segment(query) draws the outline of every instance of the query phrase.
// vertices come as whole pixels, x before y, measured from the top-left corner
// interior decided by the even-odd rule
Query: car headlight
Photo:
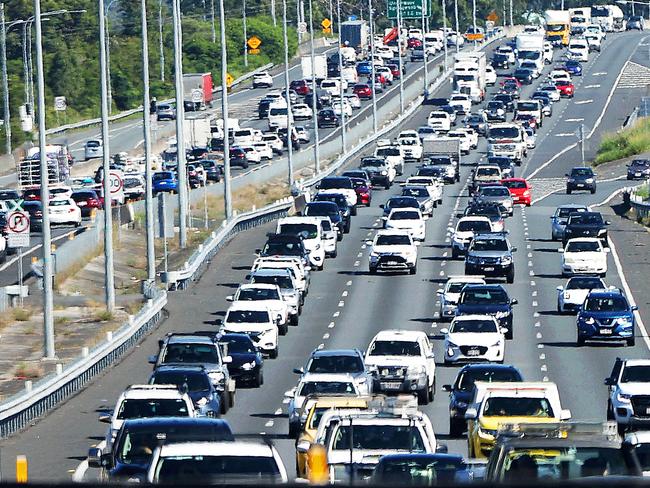
[[[468,256],[467,257],[467,262],[475,264],[479,262],[479,258],[475,256],[470,256],[472,255]]]
[[[459,401],[459,402],[456,403],[456,406],[459,408],[466,408],[468,405],[468,403]]]
[[[319,250],[321,247],[320,243],[319,245],[318,243],[315,248],[315,250]]]
[[[208,402],[208,398],[204,397],[203,397],[197,401],[197,405],[200,407],[201,407],[205,406]]]
[[[265,335],[266,333],[270,333],[274,331],[275,329],[275,327],[270,327],[272,328],[264,329],[263,333],[264,331]]]
[[[497,434],[498,430],[480,428],[478,432],[480,436],[487,438],[494,438]]]
[[[251,361],[250,363],[244,363],[241,367],[243,370],[248,371],[249,371],[255,368],[256,364],[255,361]]]
[[[510,315],[510,311],[506,311],[498,311],[495,313],[495,317],[498,319],[505,318],[509,316]]]
[[[615,320],[615,323],[624,326],[628,326],[632,324],[632,321],[630,317],[620,317]]]
[[[595,323],[595,321],[593,317],[587,317],[582,319],[585,324],[591,325]]]
[[[381,173],[381,175],[385,176],[389,173],[385,170],[382,170]]]
[[[422,365],[412,365],[407,368],[406,376],[418,376],[425,373],[426,371],[425,367]]]
[[[619,392],[617,395],[617,400],[622,403],[630,403],[631,397],[633,395],[629,394],[621,393]]]
[[[592,178],[587,178],[585,181],[585,183],[590,184],[594,182],[594,179]]]
[[[502,256],[500,262],[501,260],[501,264],[506,265],[511,264],[512,262],[512,257],[510,256]]]
[[[598,235],[600,236],[605,234],[607,233],[607,229],[599,229],[598,231]]]
[[[208,375],[214,384],[217,384],[222,382],[225,378],[225,376],[223,372],[217,371],[213,371],[209,373],[208,374]]]
[[[370,253],[370,258],[373,259],[377,259],[379,258],[379,254],[373,251],[373,252]]]
[[[569,178],[568,181],[570,183],[574,183],[575,181],[575,179],[573,178]]]

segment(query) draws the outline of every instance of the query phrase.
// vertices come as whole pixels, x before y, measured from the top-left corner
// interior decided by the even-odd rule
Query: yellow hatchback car
[[[296,442],[296,467],[297,477],[302,478],[306,476],[307,456],[308,451],[317,433],[320,420],[326,411],[332,409],[358,409],[363,410],[367,409],[372,398],[369,396],[358,397],[341,395],[342,396],[313,396],[308,398],[305,402],[303,408],[307,412],[301,412],[301,418],[306,418],[301,432]],[[302,417],[302,413],[306,413],[306,417]]]

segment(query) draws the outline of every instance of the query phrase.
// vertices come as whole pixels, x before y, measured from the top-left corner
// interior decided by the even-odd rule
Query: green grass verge
[[[622,130],[617,133],[604,136],[594,161],[595,166],[611,161],[616,160],[650,151],[650,118],[642,118],[635,123],[632,127]]]

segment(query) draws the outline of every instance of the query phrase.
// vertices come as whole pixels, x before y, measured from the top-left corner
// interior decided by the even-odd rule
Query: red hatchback
[[[305,80],[295,80],[290,83],[290,89],[292,89],[299,95],[303,96],[307,95],[311,92],[311,88],[309,83]]]
[[[526,179],[522,178],[508,178],[501,180],[501,183],[508,188],[515,204],[522,204],[526,206],[530,206],[532,202],[532,192],[531,194],[532,187]]]
[[[420,39],[416,38],[409,38],[407,42],[408,48],[412,49],[416,47],[420,47],[422,46],[422,42]]]
[[[510,85],[516,85],[518,89],[522,87],[522,83],[517,79],[513,77],[506,77],[500,82],[500,86],[505,87],[503,86]]]
[[[396,64],[388,64],[387,66],[391,71],[392,76],[393,74],[394,79],[399,79],[400,77],[400,73],[399,66]]]
[[[558,80],[555,84],[556,88],[559,90],[562,97],[573,98],[575,89],[574,85],[571,81],[563,80]]]
[[[103,198],[100,198],[94,190],[88,189],[83,189],[81,190],[75,190],[72,194],[72,198],[77,204],[81,210],[82,217],[87,217],[91,216],[93,212],[103,207]]]
[[[367,84],[356,84],[353,88],[353,94],[357,95],[360,99],[371,99],[372,97],[372,91],[371,87]]]

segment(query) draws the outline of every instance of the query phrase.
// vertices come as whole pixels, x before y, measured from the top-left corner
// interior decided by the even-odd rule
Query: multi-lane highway
[[[607,100],[617,96],[614,86],[626,60],[648,41],[643,34],[627,33],[609,35],[601,53],[588,62],[574,99],[555,103],[553,117],[538,131],[537,148],[517,171],[517,176],[533,175],[534,198],[545,197],[528,209],[518,208],[506,224],[512,244],[518,248],[515,258],[516,274],[515,283],[506,286],[511,297],[519,299],[514,314],[514,339],[506,344],[506,362],[516,365],[527,379],[557,382],[564,407],[571,409],[575,420],[605,420],[606,390],[602,383],[616,356],[648,357],[650,344],[642,327],[635,347],[575,347],[575,318],[555,314],[557,286],[562,284],[558,244],[550,241],[549,216],[558,204],[573,202],[596,206],[624,184],[617,180],[601,184],[596,195],[551,193],[568,168],[579,163],[579,153],[570,150],[552,159],[573,141],[563,134],[575,129],[576,119],[581,119],[596,142],[600,133],[617,125],[621,112],[630,109]],[[337,259],[327,261],[323,272],[315,273],[299,326],[280,340],[280,358],[265,362],[265,384],[260,389],[238,389],[235,407],[226,416],[235,433],[265,433],[273,439],[289,471],[293,474],[294,442],[288,438],[284,392],[296,384],[292,369],[301,366],[313,348],[366,348],[371,338],[381,329],[398,328],[426,331],[434,339],[436,356],[442,358],[441,322],[437,316],[436,291],[449,275],[463,274],[463,262],[450,259],[448,227],[454,224],[457,212],[463,209],[467,201],[466,183],[472,164],[484,158],[487,144],[481,139],[478,150],[463,159],[460,183],[446,187],[443,201],[427,224],[427,239],[419,250],[418,275],[369,275],[367,268],[368,249],[365,243],[381,225],[379,204],[398,192],[398,187],[385,191],[376,190],[371,208],[360,208],[351,231],[340,244]],[[22,433],[0,443],[3,476],[13,476],[12,460],[17,453],[29,455],[31,480],[66,480],[84,458],[88,447],[104,438],[105,425],[97,422],[98,411],[111,408],[120,392],[129,384],[146,381],[151,370],[146,358],[157,351],[157,339],[166,332],[202,330],[212,327],[228,306],[225,299],[244,279],[252,263],[254,250],[261,245],[273,224],[239,234],[213,261],[201,280],[188,290],[170,295],[167,321],[119,364],[94,381],[86,389]],[[421,408],[432,420],[438,439],[448,443],[450,452],[467,453],[464,439],[448,439],[447,394],[437,391],[434,402]],[[624,256],[611,253],[606,283],[622,287],[624,277],[617,272],[616,260],[620,260],[623,272],[629,264]],[[391,134],[425,125],[429,110],[424,106]],[[437,386],[452,382],[458,368],[439,365],[436,374]],[[614,243],[626,237],[613,232],[610,236]],[[534,91],[529,85],[522,90],[522,98]],[[647,318],[647,305],[641,304],[641,318]],[[441,88],[439,96],[448,96],[450,87]],[[415,165],[410,164],[404,176],[415,172]],[[86,479],[93,479],[94,473],[89,469]]]

